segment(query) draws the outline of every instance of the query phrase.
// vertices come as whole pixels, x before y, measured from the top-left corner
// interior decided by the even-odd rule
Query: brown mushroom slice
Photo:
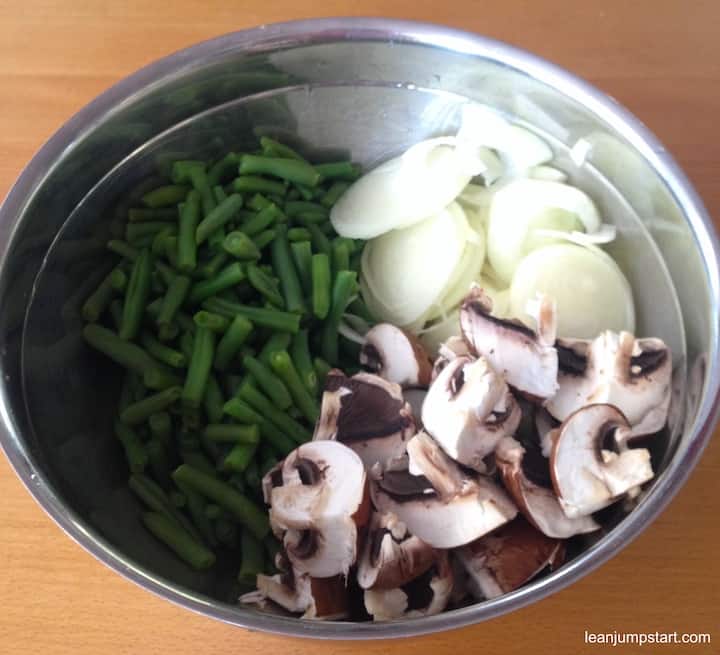
[[[545,458],[549,458],[553,446],[552,435],[554,429],[560,424],[544,407],[537,407],[533,418],[538,441],[540,445],[542,454]]]
[[[429,569],[437,558],[437,551],[417,537],[410,535],[405,525],[394,514],[377,512],[372,515],[365,543],[358,565],[357,576],[358,584],[365,589],[373,588],[382,589],[401,587]]]
[[[259,574],[256,581],[257,589],[241,596],[240,603],[256,605],[262,608],[266,606],[267,601],[271,601],[291,613],[302,614],[301,619],[312,619],[338,620],[348,617],[348,605],[347,590],[344,578],[340,575],[329,578],[313,578],[305,574],[299,575],[291,571],[270,576]]]
[[[483,473],[488,471],[484,459],[494,451],[497,444],[504,436],[514,434],[520,422],[521,410],[502,377],[493,370],[485,358],[472,359],[463,355],[449,362],[432,384],[423,404],[422,423],[424,428],[451,458],[464,465]]]
[[[375,471],[376,478],[371,485],[372,498],[377,509],[383,512],[392,512],[406,525],[410,533],[435,548],[453,548],[474,540],[515,517],[517,509],[504,491],[489,478],[461,468],[425,433],[419,433],[408,444],[408,470],[395,470]]]
[[[269,490],[270,522],[274,533],[282,537],[285,550],[293,566],[298,572],[321,578],[347,574],[357,558],[359,529],[368,523],[370,510],[365,469],[357,454],[337,441],[314,441],[300,446],[289,454],[283,462],[280,477],[272,471],[264,478],[263,487]]]
[[[590,516],[582,516],[575,518],[567,518],[553,489],[530,479],[525,468],[531,464],[526,450],[521,443],[510,437],[501,439],[495,452],[495,460],[500,472],[505,487],[526,519],[536,528],[548,537],[561,539],[598,530],[600,526]],[[545,469],[542,473],[549,477],[548,462],[538,454],[542,462],[534,462]]]
[[[365,608],[375,621],[380,621],[404,618],[414,618],[433,615],[442,612],[449,602],[453,587],[453,572],[448,560],[447,553],[439,553],[437,559],[433,566],[424,573],[401,587],[389,589],[382,589],[378,588],[368,589],[364,592]]]
[[[654,474],[651,466],[649,450],[642,448],[628,448],[628,440],[632,435],[632,429],[620,410],[609,404],[594,404],[581,408],[569,416],[556,431],[553,448],[550,459],[550,467],[553,485],[564,513],[570,518],[587,516],[613,503],[628,492],[635,493],[635,488],[651,479]]]
[[[474,288],[461,304],[460,317],[462,334],[475,354],[484,356],[496,371],[504,376],[508,384],[530,398],[544,400],[554,395],[557,389],[558,355],[554,347],[556,319],[554,304],[546,296],[541,299],[539,305],[537,331],[516,320],[497,318],[491,314],[492,302],[480,288]]]
[[[413,387],[427,387],[430,382],[432,367],[429,356],[420,342],[415,336],[389,323],[382,323],[376,325],[367,332],[359,356],[361,365],[388,381],[399,384],[402,388]]]
[[[558,340],[557,347],[559,359],[558,392],[548,402],[546,406],[551,415],[561,421],[585,405],[599,403],[608,403],[620,408],[632,427],[633,436],[656,433],[666,424],[670,404],[672,377],[672,357],[669,349],[662,340],[653,338],[637,339],[628,332],[617,333],[606,331],[592,341],[570,340]]]
[[[439,346],[438,355],[433,365],[431,381],[435,380],[448,363],[458,357],[464,356],[469,357],[474,356],[466,341],[460,336],[453,336],[448,339]]]
[[[521,516],[513,521],[493,532],[455,551],[468,572],[475,586],[484,599],[491,599],[517,589],[532,579],[548,567],[555,569],[564,561],[564,542],[547,537],[533,527]]]
[[[387,460],[404,455],[407,441],[417,432],[411,406],[404,400],[400,386],[373,374],[361,373],[348,377],[338,370],[332,370],[327,376],[322,401],[320,418],[315,429],[314,440],[337,440],[355,451],[368,469],[378,462],[384,465]]]

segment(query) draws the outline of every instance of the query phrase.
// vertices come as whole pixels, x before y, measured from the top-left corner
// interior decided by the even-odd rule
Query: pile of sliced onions
[[[554,156],[549,146],[535,134],[478,105],[469,104],[464,107],[461,126],[456,136],[435,138],[414,145],[403,154],[370,171],[351,186],[331,210],[331,222],[341,236],[367,239],[362,258],[361,293],[370,310],[379,320],[388,321],[420,334],[431,351],[449,336],[458,333],[458,305],[474,283],[480,285],[493,300],[495,315],[518,318],[532,324],[526,308],[540,291],[553,297],[558,307],[558,336],[591,338],[603,329],[634,330],[634,308],[630,286],[615,261],[597,246],[615,238],[615,227],[604,223],[591,197],[568,183],[566,174],[548,164]]]

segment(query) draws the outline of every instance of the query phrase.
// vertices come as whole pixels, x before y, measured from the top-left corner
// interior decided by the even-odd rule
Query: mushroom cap
[[[474,356],[467,342],[460,336],[452,336],[439,346],[438,355],[433,365],[431,381],[435,379],[446,365],[457,357],[464,356]]]
[[[485,356],[494,370],[503,375],[508,384],[529,397],[536,399],[546,399],[554,395],[557,389],[558,357],[553,345],[555,318],[554,304],[545,296],[539,303],[537,331],[516,320],[497,318],[491,314],[492,303],[480,288],[474,288],[461,304],[460,319],[463,336],[475,354]]]
[[[533,527],[521,516],[498,529],[498,530],[462,547],[456,553],[485,599],[490,599],[515,590],[533,578],[549,565],[553,569],[561,564],[564,558],[564,542],[547,537]]]
[[[275,534],[282,535],[287,556],[299,573],[307,573],[313,577],[324,578],[347,573],[357,557],[358,531],[369,519],[369,506],[366,474],[361,459],[350,449],[336,441],[314,441],[300,446],[289,454],[283,462],[280,477],[272,471],[264,478],[263,487],[269,490],[270,522]]]
[[[560,364],[558,378],[559,388],[555,396],[548,401],[546,407],[555,418],[562,421],[575,411],[588,404],[605,403],[614,405],[621,410],[632,427],[634,436],[656,433],[665,425],[670,404],[672,379],[672,357],[669,349],[662,340],[653,338],[637,339],[628,332],[617,333],[606,331],[592,341],[558,339],[557,346]]]
[[[393,514],[376,512],[372,515],[364,547],[358,565],[357,576],[358,584],[365,589],[373,588],[386,589],[399,587],[409,582],[429,569],[437,559],[437,551],[416,537],[409,534],[405,525]]]
[[[360,363],[387,381],[396,383],[404,387],[425,387],[429,384],[432,370],[432,365],[428,355],[418,338],[402,329],[388,323],[379,323],[372,328],[365,334],[365,341],[360,352]]]
[[[617,407],[607,404],[593,404],[582,408],[570,415],[556,431],[550,461],[550,467],[553,485],[564,513],[570,518],[589,515],[613,503],[623,495],[651,479],[654,474],[651,466],[649,450],[642,448],[628,448],[628,439],[633,435],[630,426],[623,414]]]
[[[447,364],[432,384],[423,404],[422,417],[423,426],[450,457],[462,464],[481,472],[487,472],[484,458],[493,452],[500,439],[515,432],[520,422],[522,412],[501,376],[496,373],[484,358],[474,359],[461,355]]]
[[[505,437],[500,442],[495,452],[495,460],[501,474],[504,485],[521,512],[530,523],[548,537],[561,539],[598,530],[600,526],[590,517],[567,518],[553,489],[537,484],[528,478],[523,468],[523,464],[526,457],[526,450],[521,443],[510,437]],[[543,465],[550,470],[547,461],[543,459]]]
[[[505,492],[488,478],[462,469],[437,446],[430,436],[421,432],[408,443],[409,470],[384,470],[371,486],[373,502],[379,511],[395,513],[411,533],[435,548],[453,548],[469,542],[505,523],[515,517],[517,510]]]
[[[382,589],[376,588],[365,590],[364,597],[366,610],[372,615],[374,621],[390,620],[401,618],[413,618],[438,614],[445,609],[449,601],[453,587],[453,572],[448,559],[447,553],[438,553],[438,558],[431,568],[421,575],[403,586],[390,589]]]
[[[362,372],[348,378],[340,370],[332,370],[327,376],[322,400],[320,417],[315,429],[313,440],[337,440],[355,451],[368,469],[378,462],[384,465],[388,459],[404,455],[407,441],[417,432],[411,406],[404,400],[399,384],[389,382],[377,375]]]

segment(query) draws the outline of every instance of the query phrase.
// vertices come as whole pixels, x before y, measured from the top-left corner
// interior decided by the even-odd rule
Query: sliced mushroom
[[[670,350],[662,340],[653,338],[637,339],[628,332],[617,333],[606,331],[591,342],[578,340],[558,340],[557,348],[559,359],[558,392],[545,406],[556,419],[562,421],[575,411],[588,404],[607,403],[617,406],[632,426],[633,436],[651,434],[660,430],[666,424],[671,395],[672,361]]]
[[[422,422],[424,429],[429,432],[448,455],[458,462],[483,473],[487,470],[484,459],[491,454],[502,437],[514,434],[521,420],[521,410],[502,377],[492,369],[485,358],[474,359],[461,355],[450,362],[433,382],[423,403]]]
[[[419,576],[430,568],[436,560],[438,555],[436,550],[416,537],[409,534],[405,525],[393,513],[376,513],[372,516],[364,548],[358,564],[357,579],[360,586],[365,589],[373,588],[382,589],[401,587]]]
[[[400,386],[373,374],[360,373],[348,378],[340,370],[332,370],[327,376],[322,401],[320,418],[315,429],[314,440],[336,440],[348,446],[358,454],[367,468],[371,468],[377,461],[384,465],[387,460],[404,454],[407,441],[417,432],[411,406],[405,402]]]
[[[566,516],[551,485],[548,461],[538,452],[529,452],[521,443],[510,437],[506,437],[500,441],[495,453],[495,460],[501,474],[504,485],[522,513],[530,523],[548,537],[561,539],[598,530],[600,526],[589,515],[570,519]]]
[[[257,589],[240,597],[240,603],[256,605],[263,608],[269,600],[292,613],[301,613],[303,619],[315,619],[338,620],[348,616],[348,602],[346,584],[342,576],[318,579],[305,575],[298,575],[291,571],[271,576],[259,574],[256,581]]]
[[[569,416],[555,432],[553,449],[549,460],[553,485],[564,513],[570,518],[586,516],[611,504],[628,492],[634,492],[634,488],[650,480],[653,476],[649,450],[642,448],[628,448],[628,440],[632,435],[632,430],[628,422],[618,408],[607,404],[593,404],[580,409]]]
[[[423,389],[406,389],[403,393],[405,401],[410,405],[412,413],[416,426],[421,426],[422,422],[422,408],[425,398],[427,395],[427,390]]]
[[[564,560],[564,542],[549,538],[537,530],[521,517],[495,531],[455,551],[484,599],[490,599],[515,590],[535,577],[547,567],[555,570]]]
[[[454,360],[456,357],[465,356],[469,357],[473,355],[466,341],[460,336],[453,336],[448,339],[439,346],[438,355],[433,365],[431,380],[435,379],[450,361]]]
[[[474,540],[515,517],[517,510],[505,492],[488,478],[465,469],[448,457],[429,435],[421,432],[408,443],[408,469],[374,470],[375,479],[371,485],[371,492],[375,506],[381,511],[393,513],[407,525],[409,532],[435,548],[453,548]]]
[[[360,363],[371,371],[388,381],[396,383],[404,387],[426,387],[430,382],[432,367],[428,354],[418,339],[413,335],[389,323],[381,323],[370,329],[365,336],[365,341],[360,352]]]
[[[560,424],[545,408],[537,407],[534,416],[534,423],[537,436],[541,449],[542,454],[545,458],[549,458],[553,445],[551,436],[553,431]]]
[[[314,577],[323,578],[346,574],[357,558],[359,529],[368,523],[370,510],[366,475],[362,461],[351,449],[336,441],[314,441],[300,446],[286,457],[279,472],[275,468],[264,477],[263,484],[270,507],[270,522],[274,533],[282,538],[287,556],[296,570]]]
[[[497,318],[491,314],[492,302],[480,288],[474,288],[461,304],[460,319],[463,335],[473,352],[486,358],[494,369],[505,377],[507,383],[530,398],[543,400],[553,396],[557,389],[558,355],[554,347],[556,318],[554,304],[545,296],[539,302],[537,331],[516,320]]]
[[[421,575],[403,586],[391,589],[383,589],[375,588],[366,590],[364,594],[366,611],[373,616],[373,620],[377,621],[428,616],[442,612],[448,604],[453,588],[453,572],[445,552],[439,554],[437,559],[433,566]]]

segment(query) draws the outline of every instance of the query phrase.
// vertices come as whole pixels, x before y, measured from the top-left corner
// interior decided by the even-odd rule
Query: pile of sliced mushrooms
[[[257,589],[240,600],[314,619],[387,620],[426,616],[513,591],[544,572],[563,565],[568,539],[602,530],[597,512],[621,500],[630,504],[653,475],[649,450],[638,445],[665,426],[669,407],[672,357],[662,340],[606,331],[591,340],[556,338],[556,306],[548,296],[538,297],[534,326],[493,315],[491,299],[477,286],[460,303],[458,333],[442,343],[433,362],[414,334],[384,322],[366,333],[360,359],[366,371],[349,376],[336,369],[328,375],[313,441],[300,446],[263,478],[263,489],[273,532],[284,546],[277,560],[278,575],[258,575]]]

